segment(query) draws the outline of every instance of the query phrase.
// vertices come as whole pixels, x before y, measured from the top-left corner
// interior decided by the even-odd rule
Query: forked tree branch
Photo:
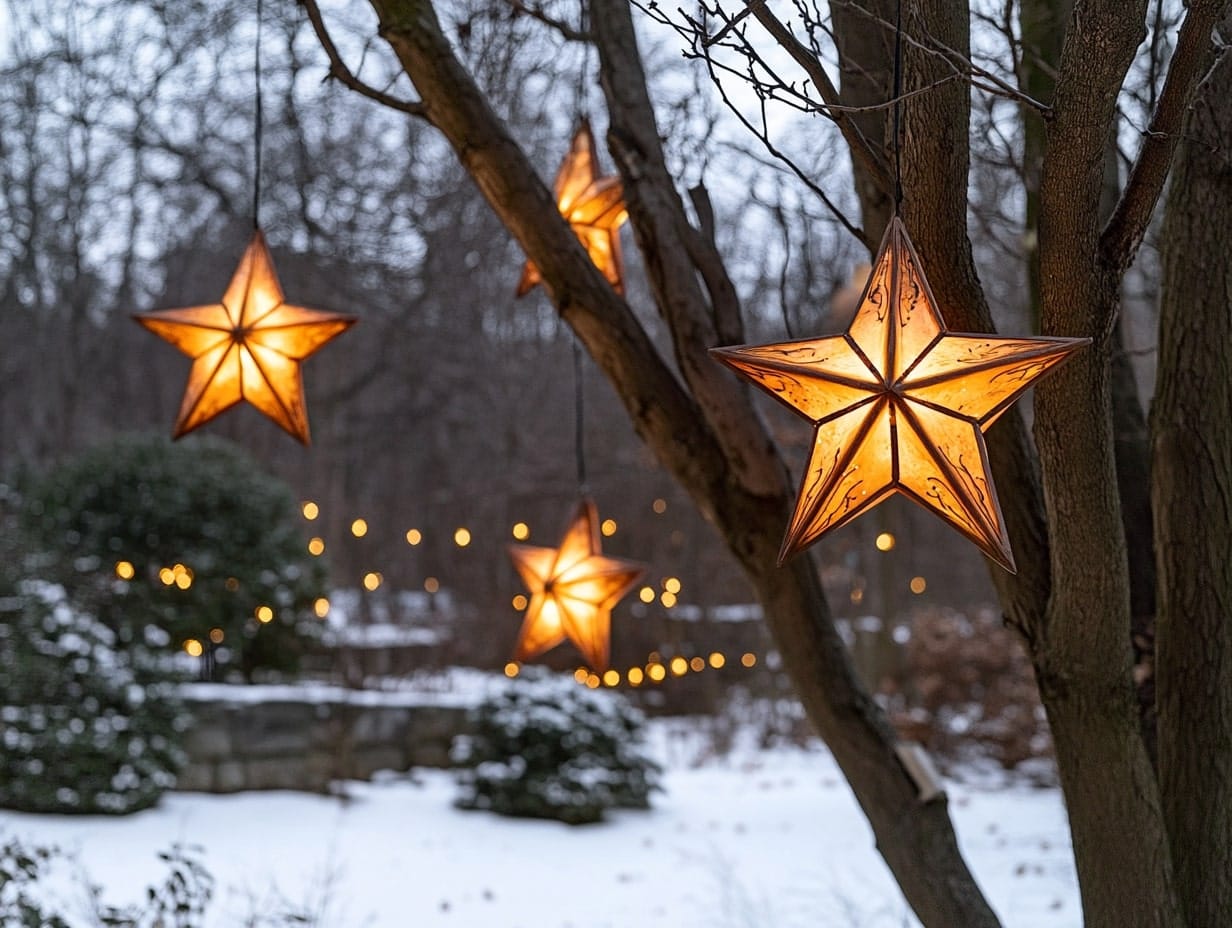
[[[326,26],[316,0],[296,0],[305,10],[311,25],[330,63],[329,77],[335,79],[352,90],[389,108],[426,120],[431,121],[426,109],[420,101],[401,99],[372,86],[361,80],[352,72],[343,59]]]
[[[1102,233],[1100,247],[1102,258],[1112,269],[1123,270],[1131,263],[1139,247],[1170,170],[1174,154],[1181,139],[1186,118],[1198,86],[1209,71],[1214,51],[1213,31],[1229,0],[1191,0],[1170,62],[1162,91],[1126,184],[1115,209]]]

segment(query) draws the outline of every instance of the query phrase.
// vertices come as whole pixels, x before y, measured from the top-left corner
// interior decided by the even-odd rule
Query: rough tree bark
[[[1193,108],[1173,173],[1163,229],[1163,281],[1159,325],[1157,388],[1152,409],[1153,491],[1160,595],[1157,628],[1160,780],[1178,887],[1188,924],[1198,926],[1227,924],[1232,907],[1232,719],[1232,537],[1232,293],[1232,54],[1224,54]],[[1232,39],[1232,15],[1225,15],[1220,27],[1225,39]]]
[[[713,312],[721,309],[721,280],[705,276],[704,239],[688,226],[678,197],[666,172],[645,88],[627,3],[597,3],[591,11],[614,126],[612,140],[625,184],[635,233],[644,246],[659,308],[673,332],[677,360],[690,395],[661,361],[627,305],[611,290],[560,217],[549,192],[454,55],[427,0],[374,0],[381,30],[421,96],[424,116],[444,134],[495,210],[540,269],[555,305],[614,385],[640,435],[714,523],[754,583],[804,706],[843,768],[873,828],[879,848],[916,913],[927,926],[990,926],[998,924],[960,856],[943,797],[921,803],[916,785],[897,759],[895,737],[883,714],[859,682],[831,620],[815,570],[808,558],[797,558],[787,570],[774,566],[792,495],[783,465],[743,391],[708,365],[704,350],[716,343]],[[711,288],[703,295],[696,280],[699,274]]]

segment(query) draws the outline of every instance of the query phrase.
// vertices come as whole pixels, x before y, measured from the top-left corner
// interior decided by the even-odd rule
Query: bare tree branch
[[[593,33],[587,30],[576,28],[564,21],[548,14],[539,5],[529,6],[521,0],[503,0],[509,7],[516,12],[530,17],[551,28],[568,41],[588,43],[593,43]]]
[[[337,80],[345,86],[385,106],[425,120],[431,121],[424,106],[418,101],[397,98],[362,81],[352,72],[343,60],[326,27],[316,0],[297,0],[304,9],[315,33],[330,62],[330,77]]]

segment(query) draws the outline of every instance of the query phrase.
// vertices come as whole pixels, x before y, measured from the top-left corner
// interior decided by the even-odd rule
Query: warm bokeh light
[[[319,505],[313,501],[305,501],[302,506],[302,514],[305,519],[311,521],[316,519],[319,515]]]
[[[171,569],[174,584],[181,590],[186,590],[191,587],[194,577],[193,571],[182,564],[176,563]]]
[[[185,652],[192,657],[200,657],[204,651],[203,643],[196,639],[190,639],[185,641],[183,647]]]
[[[850,600],[852,604],[859,605],[863,601],[865,593],[863,588],[856,587],[850,592]]]
[[[465,547],[469,545],[472,539],[470,531],[464,527],[460,527],[455,530],[454,537],[455,544],[459,547]]]
[[[875,544],[878,550],[883,552],[887,552],[893,549],[896,544],[896,537],[891,533],[887,532],[883,532],[876,537]]]
[[[422,540],[422,534],[417,528],[412,528],[405,533],[406,541],[411,546],[416,546],[420,544]]]
[[[706,666],[706,660],[700,656],[694,656],[689,662],[690,669],[695,672],[700,672],[704,670]]]
[[[352,523],[350,529],[353,536],[357,538],[362,538],[368,533],[368,524],[366,520],[362,518],[357,518]]]
[[[159,569],[159,578],[162,583],[167,586],[172,586],[175,582],[175,575],[171,567],[164,567]]]
[[[362,583],[367,591],[375,591],[382,584],[382,575],[378,572],[369,572],[364,575]]]
[[[225,589],[229,592],[236,592],[240,589],[240,584],[238,579],[234,577],[228,577],[224,583]]]
[[[514,661],[510,661],[505,664],[504,669],[505,676],[509,678],[513,678],[517,677],[520,671],[520,665]]]
[[[711,653],[708,658],[708,662],[711,667],[715,669],[720,669],[724,667],[726,662],[725,656],[721,653],[716,651]]]
[[[574,675],[574,680],[580,684],[585,683],[590,673],[588,669],[584,667],[580,667],[575,670]]]
[[[612,537],[616,532],[618,527],[616,522],[614,519],[608,518],[601,523],[600,529],[604,537]]]
[[[426,592],[433,594],[438,593],[440,586],[439,581],[434,577],[427,577],[425,580],[423,585]]]
[[[983,433],[1031,384],[1091,341],[1087,338],[1043,338],[949,333],[901,218],[891,218],[855,314],[845,333],[776,344],[713,349],[714,356],[813,424],[812,452],[780,552],[780,563],[895,494],[904,495],[944,520],[1007,571],[1015,571],[1007,533],[990,475]]]
[[[325,544],[323,539],[319,537],[314,537],[309,540],[307,549],[312,556],[319,556],[325,551]]]
[[[260,605],[255,611],[255,617],[263,624],[267,624],[273,620],[274,614],[272,608],[267,605]]]
[[[134,566],[130,561],[122,560],[115,564],[115,573],[117,577],[123,580],[132,580],[135,575],[135,570]]]
[[[208,636],[211,642],[215,644],[221,644],[225,638],[225,634],[222,628],[215,627],[211,629]]]
[[[310,441],[300,363],[352,324],[356,317],[312,310],[286,303],[262,232],[256,230],[221,300],[211,304],[145,313],[135,317],[137,322],[194,360],[173,433],[177,439],[245,400],[305,445]]]
[[[601,684],[601,679],[598,674],[592,672],[587,675],[586,682],[587,687],[593,689],[598,688]]]
[[[655,513],[660,515],[666,512],[667,508],[667,501],[662,498],[656,498],[652,504],[652,508]]]
[[[554,183],[554,194],[560,211],[586,249],[592,261],[619,294],[624,293],[619,227],[627,218],[619,176],[614,175],[603,177],[598,176],[598,157],[595,142],[588,121],[583,121],[575,133],[569,151],[558,170]],[[528,259],[515,295],[522,297],[542,280],[538,268]]]
[[[681,581],[675,577],[668,577],[663,582],[663,586],[666,591],[675,594],[679,594],[681,590]]]
[[[751,668],[755,666],[757,662],[757,659],[755,654],[751,652],[745,652],[741,658],[741,665],[746,668]]]
[[[324,597],[319,597],[314,602],[314,612],[317,617],[323,619],[327,617],[330,610],[330,603],[328,599]]]
[[[643,681],[644,677],[644,673],[641,668],[636,666],[629,669],[626,675],[629,684],[635,687],[640,685]]]
[[[639,591],[639,599],[644,603],[649,604],[654,602],[656,598],[655,590],[649,586],[644,586]]]
[[[683,656],[676,656],[671,659],[670,664],[670,668],[673,675],[678,676],[682,676],[688,672],[689,667],[689,663]]]
[[[670,592],[663,592],[659,598],[661,603],[664,607],[669,609],[674,607],[677,603],[677,596]]]
[[[921,576],[916,576],[911,579],[909,584],[911,592],[918,595],[924,593],[927,588],[927,583],[925,578]]]
[[[654,682],[660,682],[666,678],[666,669],[663,664],[655,662],[648,665],[646,671],[647,676]]]
[[[516,522],[512,528],[512,535],[516,540],[523,541],[529,538],[530,532],[529,526],[524,522]]]
[[[620,682],[621,676],[618,670],[610,669],[603,674],[603,684],[609,687],[616,687]]]

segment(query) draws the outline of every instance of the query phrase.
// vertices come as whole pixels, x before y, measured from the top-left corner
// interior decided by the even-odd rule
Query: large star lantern
[[[592,261],[603,273],[617,293],[623,294],[623,272],[618,227],[627,220],[620,179],[615,175],[599,177],[596,145],[588,121],[583,121],[574,135],[570,150],[563,161],[555,179],[554,191],[560,211],[585,247]],[[517,296],[522,297],[542,280],[538,268],[528,259],[517,289]]]
[[[245,399],[304,445],[310,442],[300,363],[355,322],[355,316],[317,311],[286,304],[262,231],[256,230],[220,303],[137,314],[135,320],[194,359],[174,430],[175,439],[195,429]]]
[[[780,553],[780,562],[898,492],[942,517],[1010,573],[1016,571],[1005,525],[991,478],[983,433],[1031,384],[1091,340],[1068,338],[1015,338],[948,332],[903,223],[896,217],[890,222],[851,325],[845,334],[769,345],[713,349],[719,360],[815,424],[814,440],[795,508]]]
[[[611,610],[645,573],[644,567],[636,562],[602,556],[596,505],[588,498],[583,498],[557,549],[513,544],[509,549],[515,567],[531,595],[517,643],[514,658],[520,661],[528,660],[556,646],[567,638],[577,646],[593,671],[604,671],[609,662]]]

